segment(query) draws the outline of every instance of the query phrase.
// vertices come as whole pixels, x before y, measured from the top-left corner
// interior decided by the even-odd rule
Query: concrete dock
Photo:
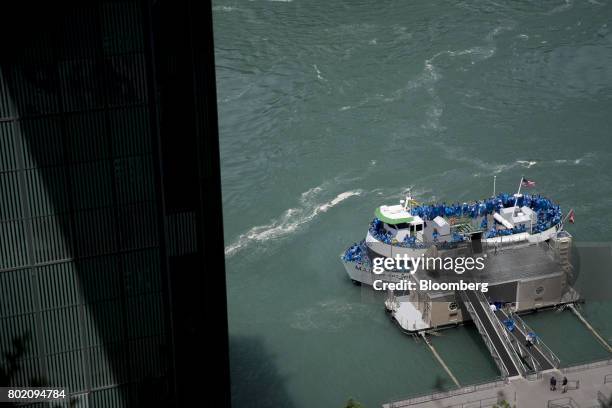
[[[491,407],[497,403],[505,400],[513,407],[521,408],[526,407],[543,408],[556,407],[590,408],[601,406],[598,398],[605,398],[609,401],[612,397],[612,358],[610,359],[582,365],[547,371],[540,374],[539,378],[531,381],[523,378],[511,380],[494,382],[461,388],[453,390],[415,397],[406,400],[383,404],[383,408],[458,408]],[[561,381],[565,375],[568,379],[569,385],[567,393],[561,393]],[[557,380],[557,391],[550,391],[549,383],[551,376],[555,376]]]

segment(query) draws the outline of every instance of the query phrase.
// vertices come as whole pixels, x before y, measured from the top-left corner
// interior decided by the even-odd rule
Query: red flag
[[[525,187],[535,187],[536,184],[535,181],[529,180],[525,178],[523,178],[522,181],[522,186]]]
[[[568,218],[569,222],[573,224],[575,221],[575,214],[573,209],[572,208],[568,214]]]

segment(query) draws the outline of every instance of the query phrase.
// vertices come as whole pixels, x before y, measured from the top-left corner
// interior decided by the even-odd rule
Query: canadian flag
[[[573,209],[572,208],[568,214],[568,219],[570,223],[574,224],[575,220],[575,214]]]

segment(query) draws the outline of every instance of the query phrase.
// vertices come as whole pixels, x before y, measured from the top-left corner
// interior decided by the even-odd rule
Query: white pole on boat
[[[409,188],[408,191],[408,210],[411,214],[412,207],[412,203],[411,188]]]
[[[515,203],[513,209],[513,216],[516,212],[516,209],[521,188],[524,178],[525,177],[521,177],[521,180],[520,180],[517,193],[515,197]]]
[[[495,197],[496,191],[496,175],[494,175],[493,186],[493,197]]]
[[[411,188],[408,188],[408,190],[405,200],[400,200],[401,203],[403,203],[403,209],[406,211],[411,212],[412,206],[412,202],[411,204],[412,199],[411,192]]]

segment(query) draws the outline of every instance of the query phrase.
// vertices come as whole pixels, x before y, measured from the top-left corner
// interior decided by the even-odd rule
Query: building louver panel
[[[145,56],[150,39],[144,29],[145,1],[119,2],[84,2],[70,7],[48,27],[49,35],[38,35],[0,65],[0,353],[12,352],[20,341],[26,348],[18,356],[20,369],[11,376],[10,384],[24,386],[35,383],[67,388],[81,407],[133,407],[142,384],[167,382],[169,359],[162,277],[161,225],[156,188],[155,134],[152,130],[148,84],[150,79]]]

